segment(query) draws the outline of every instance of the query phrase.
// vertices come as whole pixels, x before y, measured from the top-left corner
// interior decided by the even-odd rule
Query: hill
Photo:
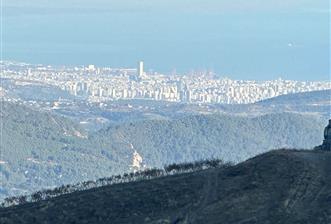
[[[275,97],[251,104],[241,105],[219,105],[215,107],[217,108],[225,113],[236,114],[241,114],[250,116],[254,116],[273,113],[282,113],[286,112],[306,114],[314,114],[319,115],[324,117],[324,119],[328,119],[330,115],[331,95],[331,90],[323,90],[319,91],[315,91],[283,95]]]
[[[258,102],[257,104],[295,104],[293,105],[300,104],[323,104],[330,105],[330,101],[331,89],[329,90],[325,90],[306,92],[291,94],[289,94],[283,95],[269,99]]]
[[[1,82],[3,86],[7,91],[7,94],[9,94],[9,96],[17,99],[21,99],[27,101],[54,101],[59,99],[60,98],[65,99],[69,99],[73,100],[77,98],[77,97],[71,95],[67,92],[57,87],[49,85],[43,85],[37,82],[33,83],[29,83],[27,86],[24,82],[20,83],[16,81],[18,80],[13,80],[4,78],[0,78]]]
[[[282,112],[294,112],[306,114],[318,114],[328,119],[330,115],[331,95],[331,90],[320,90],[322,91],[302,92],[304,93],[289,94],[276,97],[259,102],[258,102],[253,106],[261,107],[261,109],[267,112],[271,112],[272,111],[277,113]]]
[[[0,187],[0,199],[8,196],[28,193],[44,188],[51,188],[59,185],[91,180],[130,171],[135,149],[143,159],[141,166],[154,167],[162,167],[167,164],[201,160],[202,159],[219,158],[226,162],[239,162],[263,152],[282,147],[293,148],[311,148],[322,143],[322,131],[326,122],[315,116],[305,116],[297,114],[273,114],[254,118],[214,115],[187,116],[179,119],[167,120],[146,120],[113,125],[106,129],[93,134],[84,132],[83,128],[67,118],[49,113],[45,113],[25,106],[8,103],[4,103],[1,112],[3,123],[3,134],[1,146],[2,152],[0,164],[0,177],[3,181]]]
[[[224,169],[210,169],[202,171],[128,183],[102,187],[73,193],[44,201],[7,208],[0,209],[0,222],[4,224],[39,223],[141,223],[234,223],[262,223],[303,224],[307,223],[324,224],[331,222],[331,207],[330,203],[331,193],[331,153],[318,151],[298,151],[278,150],[261,155],[232,167]]]
[[[116,148],[128,148],[133,147],[141,154],[148,166],[155,167],[166,164],[173,163],[180,163],[190,161],[195,161],[208,158],[220,158],[225,161],[240,162],[258,154],[277,148],[301,148],[310,149],[322,142],[322,131],[325,125],[325,121],[315,116],[306,116],[298,114],[284,113],[279,114],[272,114],[251,118],[234,116],[218,115],[201,115],[189,116],[178,119],[170,120],[150,120],[135,122],[112,126],[105,130],[97,133],[97,138],[102,138],[105,145],[112,145]]]

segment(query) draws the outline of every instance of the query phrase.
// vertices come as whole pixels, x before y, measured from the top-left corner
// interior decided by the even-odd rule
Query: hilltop
[[[257,104],[292,104],[296,105],[301,104],[316,104],[314,105],[323,104],[330,104],[330,99],[331,89],[327,90],[314,91],[306,92],[290,94],[283,95],[268,99],[255,103]]]
[[[293,224],[318,223],[325,224],[331,222],[331,208],[330,204],[331,192],[331,153],[319,151],[299,151],[279,150],[266,153],[229,168],[218,168],[148,180],[102,187],[60,196],[49,200],[2,209],[0,209],[0,220],[2,224],[37,223],[91,223],[175,223],[233,223]]]

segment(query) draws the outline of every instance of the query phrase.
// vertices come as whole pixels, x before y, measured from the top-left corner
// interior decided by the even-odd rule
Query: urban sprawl
[[[101,68],[92,65],[77,67],[57,67],[37,65],[18,64],[6,62],[2,62],[2,78],[14,80],[16,85],[43,85],[54,86],[66,91],[75,96],[86,98],[90,102],[103,102],[130,99],[141,99],[163,101],[194,103],[240,104],[252,103],[284,94],[331,89],[331,81],[319,81],[309,82],[278,79],[269,81],[258,81],[234,80],[227,78],[219,78],[211,72],[192,72],[189,74],[176,74],[166,75],[155,72],[145,73],[143,62],[139,62],[137,68],[109,68],[105,67]]]

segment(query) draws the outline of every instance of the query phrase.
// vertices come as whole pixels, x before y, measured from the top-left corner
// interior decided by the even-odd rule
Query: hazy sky
[[[51,0],[3,0],[3,52],[5,59],[9,59],[34,63],[55,64],[93,64],[105,66],[118,66],[131,67],[136,65],[136,61],[142,59],[148,68],[163,72],[169,72],[175,69],[179,72],[207,69],[211,69],[220,75],[245,79],[271,79],[279,77],[304,80],[321,79],[329,79],[329,49],[329,0],[201,0]]]

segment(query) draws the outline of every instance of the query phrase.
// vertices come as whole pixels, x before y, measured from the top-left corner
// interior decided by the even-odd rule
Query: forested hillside
[[[254,118],[231,116],[206,115],[190,116],[174,120],[151,120],[114,126],[98,133],[96,138],[100,138],[104,140],[106,145],[111,144],[127,146],[132,144],[137,151],[142,155],[148,165],[154,167],[164,163],[193,161],[211,157],[224,159],[226,161],[239,162],[258,154],[272,149],[281,148],[304,148],[309,149],[321,143],[322,139],[322,131],[326,121],[313,116],[305,116],[298,114],[283,113],[281,114],[272,114]]]
[[[66,183],[78,182],[96,176],[107,176],[112,172],[120,172],[128,167],[127,165],[119,166],[124,162],[118,158],[116,162],[102,155],[90,141],[86,132],[70,120],[48,113],[43,113],[24,106],[7,103],[2,103],[1,117],[3,130],[2,131],[0,173],[2,182],[0,186],[0,198],[9,195],[19,194],[46,187],[51,187]]]
[[[283,147],[292,148],[304,148],[308,149],[320,144],[322,140],[322,131],[325,125],[325,121],[315,116],[307,116],[286,113],[280,114],[272,114],[254,118],[213,115],[208,115],[189,116],[172,120],[152,120],[138,121],[111,126],[106,129],[93,134],[85,133],[81,127],[68,119],[48,113],[41,112],[24,106],[7,103],[3,103],[1,114],[3,122],[3,132],[1,148],[0,171],[1,176],[0,197],[19,194],[69,183],[75,183],[85,180],[95,179],[129,171],[131,167],[134,150],[142,156],[143,164],[148,167],[161,167],[167,164],[213,158],[219,158],[226,162],[239,162],[258,154],[269,150]]]

